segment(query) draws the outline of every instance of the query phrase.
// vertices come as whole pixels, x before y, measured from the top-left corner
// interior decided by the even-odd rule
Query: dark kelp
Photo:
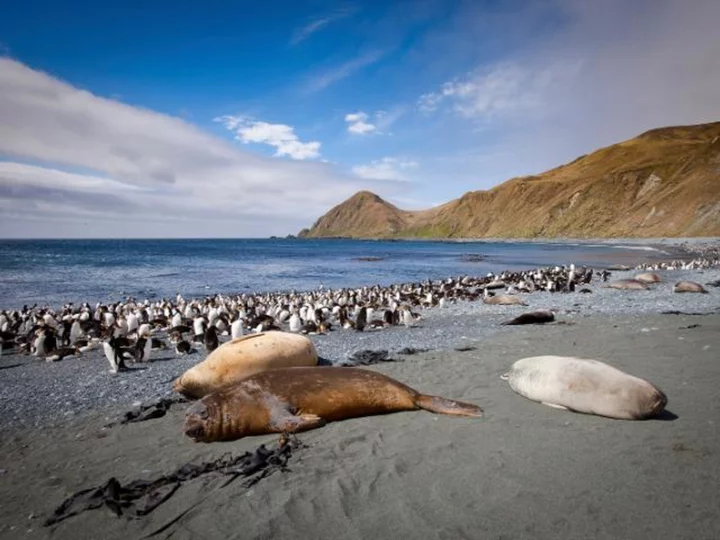
[[[153,480],[135,480],[123,485],[114,476],[101,486],[80,491],[68,498],[45,520],[44,527],[52,526],[66,519],[90,510],[106,507],[117,516],[125,516],[131,518],[139,518],[150,513],[169,499],[182,484],[201,476],[212,473],[218,473],[230,477],[219,487],[224,487],[240,476],[247,478],[244,487],[249,487],[277,471],[286,471],[288,462],[294,450],[300,447],[301,443],[295,438],[284,437],[274,449],[267,449],[263,444],[253,452],[247,452],[240,456],[233,457],[226,455],[215,460],[198,464],[187,463],[172,473]]]

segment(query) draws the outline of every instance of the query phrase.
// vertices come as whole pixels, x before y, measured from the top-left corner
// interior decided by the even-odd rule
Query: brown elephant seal
[[[636,279],[620,279],[603,286],[603,287],[624,290],[646,290],[650,287],[644,282]]]
[[[708,291],[700,284],[695,282],[682,280],[676,283],[673,289],[673,292],[678,293],[703,293],[708,294]]]
[[[536,311],[524,313],[510,320],[500,323],[503,325],[516,325],[539,324],[543,324],[555,321],[554,313],[550,310],[538,310]]]
[[[188,409],[184,430],[186,435],[196,441],[211,442],[272,433],[291,433],[322,427],[325,423],[356,417],[422,409],[442,414],[477,417],[482,416],[482,409],[474,405],[422,394],[398,381],[376,372],[357,368],[335,367],[300,367],[276,369],[255,374],[224,391],[206,396]]]
[[[200,398],[206,395],[223,389],[253,374],[270,369],[289,367],[310,366],[317,365],[318,355],[312,342],[306,337],[291,333],[270,331],[241,337],[226,343],[216,349],[202,362],[192,367],[176,380],[173,386],[173,390],[191,398]]]
[[[506,379],[515,392],[529,399],[554,407],[567,409],[576,412],[621,419],[636,420],[650,418],[662,412],[667,403],[667,398],[664,393],[647,381],[628,374],[597,360],[555,356],[538,356],[521,359],[514,363],[510,371],[501,378]]]
[[[645,283],[658,283],[662,281],[661,277],[657,273],[649,272],[645,272],[635,276],[635,280],[641,281]]]

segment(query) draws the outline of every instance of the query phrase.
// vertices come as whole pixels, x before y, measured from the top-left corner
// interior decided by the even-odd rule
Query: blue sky
[[[4,9],[0,24],[0,237],[175,236],[259,236],[294,233],[359,189],[369,189],[408,209],[431,207],[476,189],[488,189],[513,176],[536,173],[655,126],[720,121],[720,44],[714,22],[720,19],[720,4],[712,0],[570,0],[480,1],[420,0],[413,1],[283,2],[16,2]]]

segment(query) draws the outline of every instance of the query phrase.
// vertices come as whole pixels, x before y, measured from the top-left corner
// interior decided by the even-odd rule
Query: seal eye
[[[188,417],[192,416],[196,416],[203,420],[207,420],[209,417],[209,412],[208,408],[202,401],[198,401],[191,406],[187,411],[187,415]]]

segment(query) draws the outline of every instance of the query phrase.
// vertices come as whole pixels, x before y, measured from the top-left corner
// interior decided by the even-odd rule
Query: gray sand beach
[[[154,478],[182,466],[276,444],[278,436],[261,436],[228,443],[196,444],[181,434],[185,405],[173,405],[166,416],[141,423],[103,428],[123,407],[68,416],[40,429],[6,424],[0,442],[0,537],[5,538],[141,538],[171,523],[157,538],[498,538],[666,538],[709,539],[719,537],[720,477],[720,404],[716,398],[720,373],[720,315],[661,315],[657,303],[647,310],[612,311],[610,305],[641,301],[622,291],[603,291],[616,294],[605,310],[597,308],[559,316],[572,324],[508,328],[486,335],[470,333],[470,318],[478,326],[493,326],[510,312],[459,317],[467,323],[457,337],[474,350],[459,352],[449,347],[410,356],[395,355],[402,361],[370,366],[423,392],[476,403],[486,411],[483,419],[456,418],[419,411],[342,421],[297,436],[303,445],[290,458],[287,471],[274,473],[248,489],[240,479],[222,488],[227,479],[216,472],[183,484],[167,502],[142,519],[117,518],[105,508],[85,512],[48,529],[42,525],[49,512],[76,491],[104,484],[112,476],[123,482]],[[559,354],[599,359],[656,384],[669,396],[668,413],[661,419],[633,422],[577,414],[540,405],[515,394],[499,376],[518,358],[543,354]],[[719,307],[716,288],[708,295],[670,295],[687,311],[711,313]],[[557,295],[544,302],[573,300],[594,295]],[[540,307],[540,298],[529,296],[532,307]],[[433,318],[424,321],[430,332]]]

